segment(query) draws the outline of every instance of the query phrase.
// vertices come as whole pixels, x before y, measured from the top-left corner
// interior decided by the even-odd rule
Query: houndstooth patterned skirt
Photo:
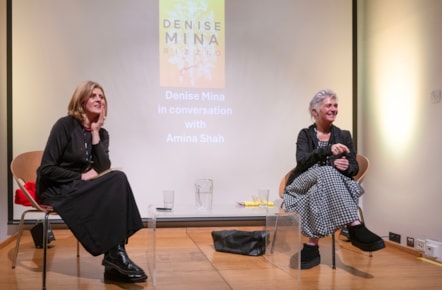
[[[321,238],[329,235],[344,225],[359,219],[358,212],[358,202],[359,198],[364,192],[358,182],[348,177],[343,175],[337,170],[331,166],[323,166],[315,165],[295,179],[292,183],[287,186],[283,195],[286,210],[296,212],[301,215],[301,220],[302,232],[305,236],[313,238]]]

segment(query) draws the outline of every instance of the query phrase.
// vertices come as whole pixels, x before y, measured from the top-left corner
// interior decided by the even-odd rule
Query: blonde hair
[[[92,94],[93,90],[97,88],[102,91],[105,103],[105,115],[107,115],[107,101],[104,90],[101,85],[95,82],[91,81],[87,81],[78,85],[73,94],[69,103],[68,108],[68,115],[72,116],[81,122],[84,121],[84,105]]]

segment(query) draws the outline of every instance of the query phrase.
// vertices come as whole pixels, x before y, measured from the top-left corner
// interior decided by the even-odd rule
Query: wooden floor
[[[276,265],[264,256],[252,257],[216,252],[213,247],[210,231],[221,228],[159,228],[157,232],[157,286],[153,285],[151,278],[146,282],[134,284],[117,283],[104,281],[101,263],[102,256],[93,257],[81,248],[80,259],[76,258],[76,242],[69,230],[63,229],[54,230],[56,241],[50,243],[53,247],[48,250],[48,264],[47,289],[61,290],[82,289],[193,289],[353,289],[442,289],[442,266],[434,262],[423,260],[409,253],[387,244],[387,248],[381,251],[375,252],[372,258],[352,246],[348,243],[337,238],[337,270],[331,269],[331,238],[324,239],[320,247],[322,260],[319,266],[309,270],[301,270],[299,280],[295,270],[290,270],[286,265]],[[16,270],[10,269],[15,244],[14,240],[0,249],[0,289],[41,289],[41,249],[35,249],[28,230],[23,237]],[[130,239],[127,250],[131,258],[148,272],[150,263],[146,260],[151,254],[146,249],[150,239],[150,230],[144,229],[137,233]],[[257,227],[242,228],[249,230],[261,229]]]

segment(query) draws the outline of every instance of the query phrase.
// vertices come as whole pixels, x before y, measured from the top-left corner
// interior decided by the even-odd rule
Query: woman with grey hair
[[[287,210],[296,212],[301,215],[302,234],[310,238],[301,251],[301,269],[308,269],[320,264],[319,239],[332,234],[338,229],[346,225],[349,230],[350,242],[355,246],[364,251],[376,251],[385,247],[383,240],[378,236],[367,229],[359,219],[358,212],[358,200],[364,191],[352,177],[356,175],[359,169],[351,135],[349,131],[340,129],[333,124],[338,113],[338,102],[336,94],[331,90],[326,89],[320,91],[314,96],[309,105],[309,111],[314,123],[307,128],[303,129],[298,133],[296,155],[297,165],[288,180],[283,196]]]

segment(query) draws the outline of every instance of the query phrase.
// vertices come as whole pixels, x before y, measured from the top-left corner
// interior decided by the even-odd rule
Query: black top
[[[99,173],[111,167],[111,163],[109,157],[109,133],[102,127],[99,132],[100,140],[98,144],[92,145],[91,140],[91,132],[84,129],[78,120],[71,116],[66,116],[59,119],[54,125],[50,133],[40,166],[37,171],[37,197],[50,188],[56,190],[57,185],[69,183],[75,180],[81,179],[81,174],[90,168],[94,168]]]
[[[315,124],[313,124],[307,128],[302,129],[298,134],[296,156],[297,164],[295,168],[287,181],[287,185],[297,177],[307,170],[312,166],[316,164],[333,166],[334,160],[344,156],[349,160],[349,167],[344,171],[339,171],[343,174],[349,177],[355,176],[359,172],[359,167],[356,158],[356,154],[354,149],[352,137],[350,132],[346,130],[342,130],[332,124],[330,138],[328,142],[328,146],[323,147],[319,146]],[[336,156],[331,153],[331,145],[339,143],[346,145],[349,149],[351,153],[345,153]]]

